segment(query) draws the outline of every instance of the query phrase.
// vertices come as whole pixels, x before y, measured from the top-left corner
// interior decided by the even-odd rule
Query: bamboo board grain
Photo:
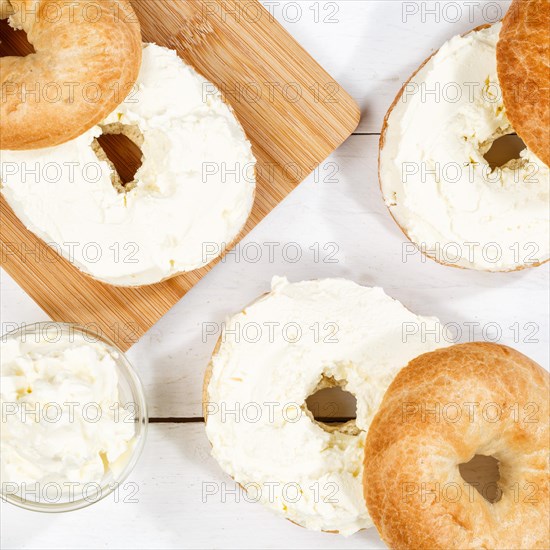
[[[352,98],[333,80],[256,0],[132,0],[142,27],[143,39],[177,50],[179,55],[219,87],[235,111],[253,145],[258,164],[258,175],[256,199],[252,214],[240,238],[248,232],[355,130],[361,113]],[[160,284],[139,288],[117,288],[89,279],[24,228],[2,197],[0,203],[1,265],[44,310],[53,320],[78,323],[93,328],[115,341],[125,351],[195,285],[211,266],[182,275]],[[4,21],[0,27],[1,55],[29,53],[29,47],[22,35],[7,29]],[[126,151],[114,150],[112,154],[123,159],[128,156]]]

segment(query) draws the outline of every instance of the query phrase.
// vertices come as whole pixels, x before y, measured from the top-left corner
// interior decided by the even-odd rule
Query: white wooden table
[[[270,287],[271,276],[278,274],[296,280],[332,276],[348,277],[362,284],[380,286],[416,313],[438,316],[442,321],[458,323],[465,329],[461,340],[468,340],[468,323],[475,323],[475,339],[492,338],[521,350],[544,366],[548,366],[548,266],[504,275],[455,270],[424,260],[418,255],[402,262],[403,236],[386,211],[378,188],[377,171],[378,135],[385,112],[404,81],[427,56],[447,39],[485,22],[493,22],[507,10],[509,1],[410,2],[402,0],[276,1],[262,0],[279,20],[328,71],[358,100],[363,112],[361,126],[347,142],[273,212],[243,241],[264,251],[259,262],[251,263],[243,253],[230,256],[213,270],[128,353],[144,382],[152,418],[145,452],[129,480],[133,484],[120,491],[119,503],[111,497],[87,509],[69,514],[47,515],[28,512],[1,503],[1,548],[357,548],[385,548],[374,529],[349,537],[305,531],[228,491],[236,487],[211,458],[201,416],[201,389],[203,373],[217,336],[202,337],[204,323],[219,323]],[[1,281],[2,333],[8,324],[46,320],[46,316],[4,272]],[[295,264],[281,252],[287,243],[296,243],[303,255]],[[221,492],[205,499],[204,486],[216,482]],[[268,243],[280,243],[271,259]],[[320,258],[310,249],[320,245]],[[125,502],[136,489],[135,502]],[[332,263],[324,261],[336,249]]]

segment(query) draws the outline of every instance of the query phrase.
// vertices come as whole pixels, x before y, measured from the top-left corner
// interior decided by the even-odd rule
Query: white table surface
[[[548,266],[509,274],[480,273],[443,267],[418,255],[402,262],[403,236],[386,211],[377,185],[377,158],[378,136],[384,115],[399,88],[417,66],[447,39],[485,22],[492,22],[505,12],[509,1],[411,2],[398,0],[266,1],[275,16],[360,104],[364,116],[357,132],[320,167],[318,182],[311,176],[242,241],[260,246],[265,252],[258,263],[247,262],[243,255],[231,256],[216,267],[130,350],[129,357],[143,379],[153,419],[144,453],[118,503],[111,497],[89,508],[69,514],[45,515],[21,510],[1,502],[1,548],[364,548],[385,548],[373,529],[349,537],[309,532],[279,518],[262,508],[233,495],[204,497],[204,483],[217,483],[220,488],[233,489],[234,485],[211,458],[201,416],[201,389],[203,373],[217,336],[202,337],[203,323],[218,323],[268,289],[273,275],[287,275],[292,281],[329,276],[347,277],[365,285],[380,286],[416,313],[437,316],[444,322],[459,323],[465,330],[462,340],[468,340],[467,323],[477,323],[473,339],[494,338],[523,352],[548,368]],[[1,309],[2,331],[12,324],[47,320],[47,316],[4,271],[1,277]],[[302,252],[301,260],[293,264],[279,252],[288,243],[297,243]],[[311,248],[316,243],[336,252],[331,263],[316,260]],[[273,259],[269,257],[267,243],[280,243]],[[121,502],[135,490],[134,502]]]

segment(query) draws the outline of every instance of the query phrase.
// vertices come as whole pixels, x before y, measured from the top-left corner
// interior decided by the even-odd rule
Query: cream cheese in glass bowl
[[[59,512],[79,509],[90,505],[119,490],[137,462],[145,442],[148,420],[146,403],[141,382],[125,356],[109,339],[87,328],[65,323],[46,322],[23,326],[2,336],[0,343],[0,483],[2,499],[26,509],[45,512]]]

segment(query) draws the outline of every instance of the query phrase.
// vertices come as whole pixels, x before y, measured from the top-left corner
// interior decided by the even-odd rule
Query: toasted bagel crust
[[[5,17],[11,10],[10,25],[25,31],[36,52],[25,57],[8,56],[0,59],[0,149],[25,150],[54,146],[74,139],[104,119],[125,99],[136,81],[141,64],[142,50],[140,25],[128,0],[76,0],[69,2],[58,0],[9,0],[9,4],[4,0],[1,12]]]
[[[504,18],[497,47],[497,71],[507,116],[517,133],[525,143],[546,165],[550,167],[550,2],[546,0],[514,0]]]
[[[390,386],[368,433],[365,449],[364,490],[369,512],[381,536],[392,549],[521,549],[550,547],[548,447],[549,374],[533,361],[511,348],[489,343],[468,343],[441,349],[419,356],[400,372]],[[500,500],[491,504],[461,478],[458,466],[471,460],[476,455],[494,456],[499,462],[499,488],[503,491]]]

